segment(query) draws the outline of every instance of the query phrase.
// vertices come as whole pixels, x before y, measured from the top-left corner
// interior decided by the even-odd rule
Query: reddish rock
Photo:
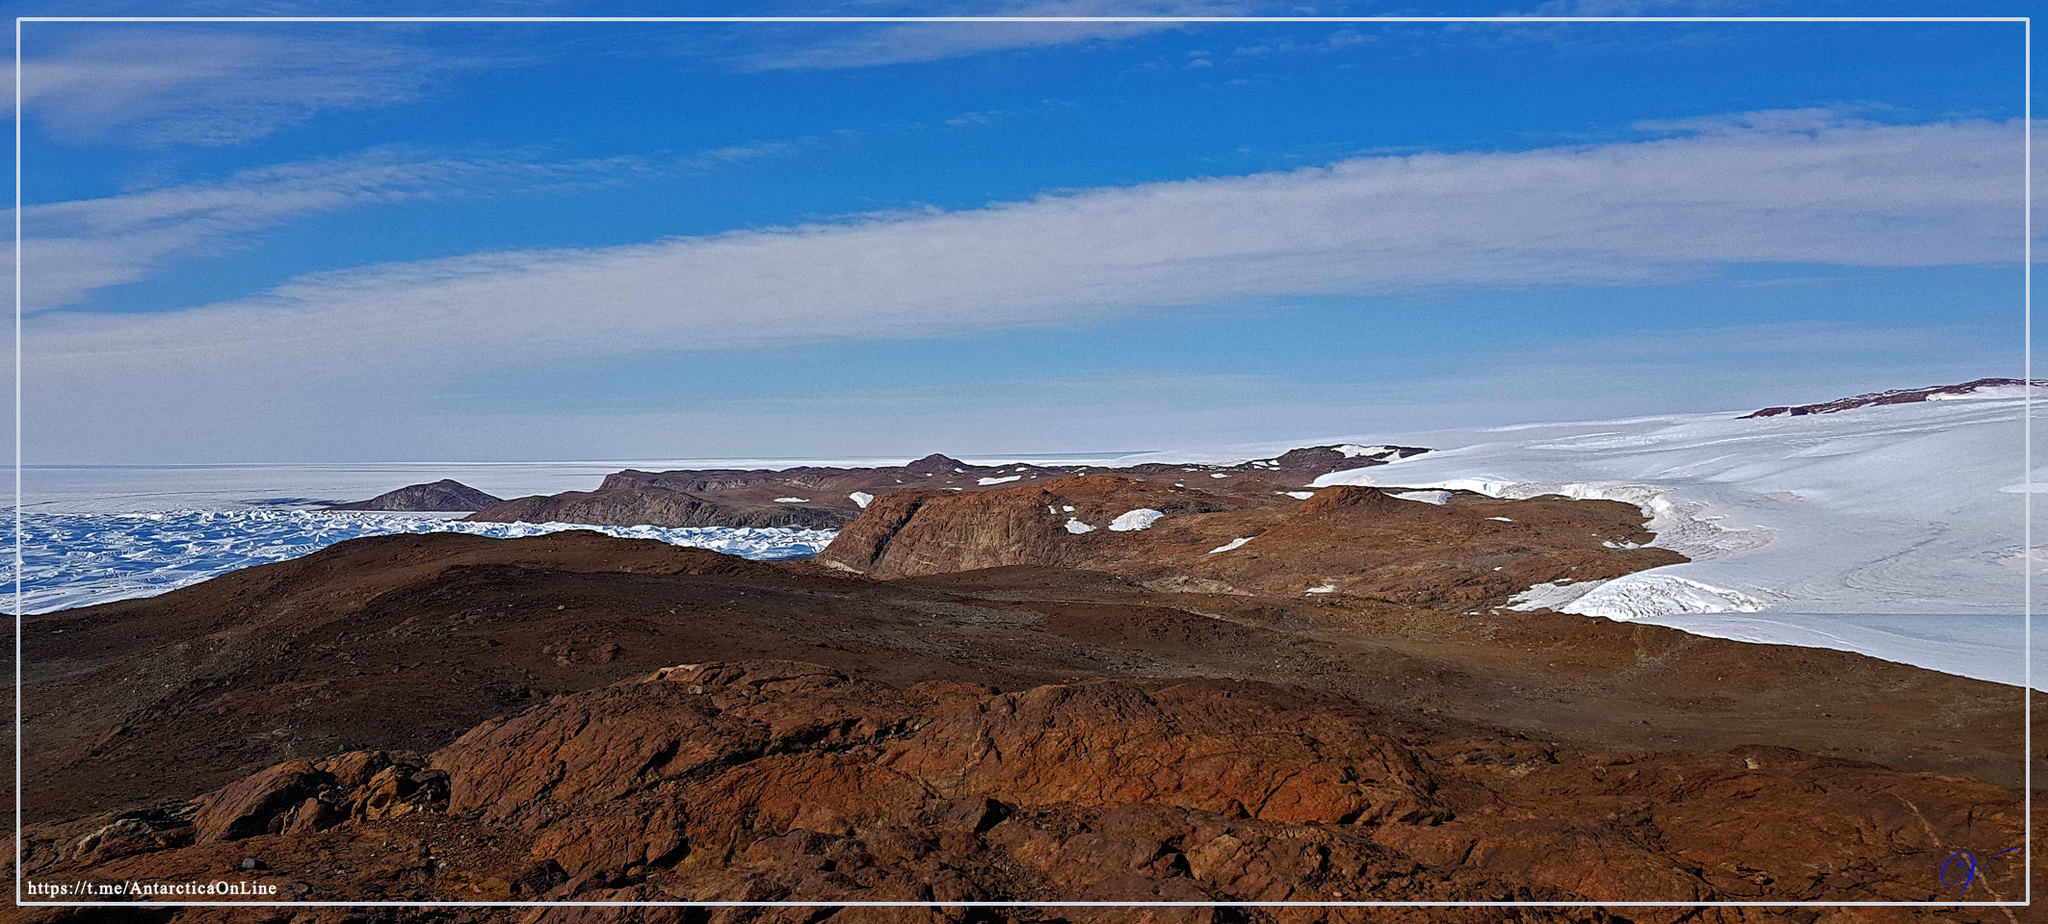
[[[282,828],[287,815],[306,801],[317,796],[322,788],[333,785],[333,777],[319,770],[309,761],[297,760],[279,764],[200,799],[192,824],[198,843],[205,844],[254,836]]]
[[[1776,900],[1925,900],[1939,893],[1928,872],[1956,844],[2003,843],[2018,836],[2018,794],[1979,783],[1759,748],[1716,754],[1597,755],[1500,738],[1433,741],[1391,731],[1385,717],[1335,698],[1260,683],[1095,681],[1000,693],[961,683],[887,688],[811,664],[772,662],[683,666],[542,705],[483,725],[431,758],[453,783],[453,800],[416,802],[406,815],[362,813],[328,828],[264,825],[292,813],[284,795],[337,780],[306,761],[276,766],[200,799],[193,826],[238,831],[236,855],[258,856],[279,875],[309,875],[341,856],[360,895],[597,901],[911,901],[1064,900],[1144,902]],[[120,855],[31,855],[37,879],[201,877],[232,860],[205,837]],[[398,759],[340,795],[354,805],[399,783],[429,792],[435,776]],[[655,920],[658,910],[546,910],[531,920]],[[1153,921],[1210,920],[1214,906],[1145,909]],[[1985,870],[1986,890],[2017,890],[2018,869]],[[1353,920],[1317,912],[1275,912],[1273,920]],[[347,769],[377,762],[355,753],[325,763]],[[960,920],[944,908],[919,908],[931,920]],[[1579,920],[1561,911],[1534,920]]]
[[[1538,582],[1608,578],[1685,559],[1669,550],[1639,547],[1652,539],[1640,510],[1622,503],[1548,498],[1506,502],[1465,493],[1442,505],[1395,498],[1382,489],[1349,485],[1318,489],[1306,501],[1275,493],[1220,493],[1097,474],[973,494],[902,492],[878,498],[819,555],[820,562],[883,579],[1022,565],[1066,567],[1111,573],[1143,581],[1149,589],[1300,596],[1312,587],[1390,603],[1496,605]],[[1113,529],[1118,516],[1145,508],[1162,514],[1147,529]]]

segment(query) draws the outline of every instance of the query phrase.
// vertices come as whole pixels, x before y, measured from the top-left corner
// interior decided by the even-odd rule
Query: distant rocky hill
[[[1065,567],[1113,573],[1143,582],[1148,589],[1293,596],[1345,594],[1400,604],[1455,604],[1499,597],[1551,580],[1598,580],[1685,560],[1666,549],[1639,547],[1651,540],[1639,510],[1625,503],[1544,498],[1510,502],[1462,492],[1445,495],[1442,503],[1408,499],[1372,487],[1343,486],[1291,493],[1202,490],[1111,475],[1090,475],[974,493],[902,491],[876,500],[818,556],[820,564],[887,579],[1021,565]]]
[[[411,485],[388,492],[367,500],[331,505],[326,509],[339,510],[434,512],[452,512],[475,511],[499,503],[502,499],[450,479],[444,479],[436,482]]]
[[[1739,417],[1745,419],[1832,413],[1869,406],[1902,404],[1961,397],[1973,396],[1990,389],[2012,390],[2016,392],[2026,384],[2024,380],[2012,378],[1984,378],[1965,383],[1869,393],[1825,402],[1804,405],[1767,407]],[[2048,383],[2036,379],[2036,387]]]
[[[524,497],[480,507],[467,519],[485,522],[561,522],[600,525],[649,525],[671,527],[777,527],[836,528],[853,521],[873,499],[908,490],[973,493],[1088,474],[1112,474],[1149,483],[1198,485],[1207,491],[1262,496],[1297,488],[1327,472],[1391,463],[1429,451],[1418,447],[1340,444],[1295,449],[1278,456],[1225,465],[1157,463],[1120,467],[1018,463],[981,466],[936,453],[903,465],[872,467],[803,466],[784,469],[724,469],[651,472],[627,469],[607,476],[595,491]]]

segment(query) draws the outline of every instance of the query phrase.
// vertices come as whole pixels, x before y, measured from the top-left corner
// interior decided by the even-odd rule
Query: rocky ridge
[[[936,453],[903,465],[862,468],[803,466],[785,469],[641,471],[627,470],[607,475],[595,491],[517,498],[479,508],[467,519],[490,522],[563,522],[602,525],[837,528],[855,519],[868,499],[901,491],[930,490],[975,493],[1083,474],[1105,473],[1148,482],[1167,483],[1230,477],[1247,492],[1296,487],[1330,471],[1390,463],[1428,451],[1417,447],[1344,445],[1299,448],[1274,457],[1224,465],[1149,463],[1120,467],[1018,463],[975,465]]]
[[[1864,407],[1901,404],[1968,396],[1985,389],[2016,389],[2027,384],[2025,380],[2012,378],[1984,378],[1964,383],[1870,393],[1813,404],[1768,407],[1743,415],[1737,419],[1745,419],[1832,413]],[[2039,387],[2048,383],[2036,379],[2034,386]]]

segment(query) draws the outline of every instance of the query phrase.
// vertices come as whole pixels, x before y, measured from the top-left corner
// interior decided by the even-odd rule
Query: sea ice
[[[834,530],[770,528],[747,529],[469,522],[438,515],[257,508],[253,509],[161,511],[134,513],[27,514],[23,515],[22,571],[24,611],[39,613],[156,594],[247,567],[299,557],[346,539],[397,533],[457,532],[501,538],[525,537],[567,530],[593,530],[618,537],[651,539],[759,559],[799,558],[815,555],[834,538]]]

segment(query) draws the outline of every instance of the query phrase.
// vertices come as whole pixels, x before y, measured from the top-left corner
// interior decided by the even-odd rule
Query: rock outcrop
[[[1077,568],[1132,577],[1156,589],[1255,594],[1343,594],[1401,604],[1495,604],[1538,582],[1603,579],[1685,559],[1669,550],[1641,547],[1652,539],[1639,510],[1624,503],[1543,498],[1510,502],[1459,492],[1442,505],[1399,499],[1378,488],[1344,486],[1319,489],[1303,501],[1284,493],[1223,493],[1108,475],[1091,475],[977,493],[899,492],[878,498],[819,555],[819,562],[882,579],[1021,565]]]
[[[197,800],[124,834],[112,818],[29,828],[24,872],[33,880],[185,881],[218,878],[223,856],[259,859],[251,878],[317,899],[372,895],[438,900],[713,901],[1480,901],[1936,900],[1944,888],[1932,871],[1961,844],[2018,844],[2022,810],[2018,794],[1986,784],[1755,747],[1709,753],[1602,754],[1501,737],[1422,736],[1355,702],[1285,687],[1228,681],[1084,681],[1001,691],[966,682],[879,686],[813,663],[766,661],[681,665],[487,721],[420,763],[402,755],[356,753],[274,767]],[[1980,868],[1983,896],[2019,894],[2020,869],[2013,863]]]
[[[498,503],[501,499],[451,479],[444,479],[436,482],[411,485],[388,492],[367,500],[331,505],[325,509],[338,510],[433,512],[456,512],[477,511]]]

